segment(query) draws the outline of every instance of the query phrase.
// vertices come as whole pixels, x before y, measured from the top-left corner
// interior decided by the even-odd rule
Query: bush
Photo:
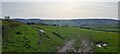
[[[21,33],[20,32],[16,32],[16,34],[20,35]]]

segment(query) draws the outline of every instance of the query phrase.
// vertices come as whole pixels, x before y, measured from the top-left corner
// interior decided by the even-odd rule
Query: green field
[[[119,33],[120,32],[119,29],[120,29],[119,25],[104,25],[102,26],[91,26],[81,27],[87,29],[102,31],[109,32],[118,32]]]
[[[57,32],[67,39],[75,39],[79,40],[77,43],[81,42],[80,41],[80,38],[84,36],[89,36],[90,37],[95,41],[102,41],[107,42],[111,45],[107,48],[109,49],[100,48],[94,47],[96,48],[95,51],[99,52],[103,51],[101,52],[117,52],[118,48],[117,45],[118,47],[118,33],[106,32],[91,30],[83,29],[79,28],[69,27],[70,28],[66,27],[61,27],[47,26],[40,26],[36,25],[41,28],[43,28],[45,31],[54,32],[52,31]],[[53,38],[50,36],[53,40],[55,38]]]
[[[2,38],[3,36],[3,49],[2,47],[3,52],[57,52],[57,48],[58,46],[62,46],[65,42],[65,40],[69,40],[73,39],[76,40],[74,46],[76,48],[80,48],[81,41],[80,41],[83,37],[87,37],[92,38],[90,39],[96,42],[99,41],[107,42],[108,44],[108,45],[107,49],[103,48],[95,47],[97,46],[93,45],[93,51],[96,52],[118,52],[118,33],[116,32],[108,32],[93,30],[81,28],[75,27],[68,27],[52,26],[36,25],[28,25],[17,22],[12,21],[8,22],[10,21],[3,21],[3,27],[4,25],[3,33],[4,31]],[[40,36],[39,31],[39,29],[43,29],[45,32],[45,34],[41,35],[43,36]],[[55,32],[61,35],[61,37],[60,37],[52,33]],[[39,42],[40,44],[37,43]]]

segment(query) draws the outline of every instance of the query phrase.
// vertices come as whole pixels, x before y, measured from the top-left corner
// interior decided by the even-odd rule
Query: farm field
[[[85,44],[81,44],[83,43],[82,39],[90,39],[87,41],[98,42],[103,42],[107,43],[108,46],[106,48],[102,47],[101,48],[96,46],[95,44],[91,44],[93,45],[88,47],[92,48],[93,53],[94,52],[118,52],[118,37],[119,33],[115,32],[108,32],[93,30],[87,29],[76,27],[69,27],[53,26],[39,25],[35,24],[29,25],[14,21],[3,21],[3,29],[2,31],[4,32],[2,37],[3,41],[3,46],[2,51],[5,52],[55,52],[59,51],[59,48],[64,47],[65,44],[66,46],[68,45],[64,43],[66,43],[70,41],[70,40],[74,40],[74,43],[72,47],[75,49],[79,49]],[[41,35],[40,30],[44,30],[44,33],[42,34]]]
[[[101,31],[110,32],[120,32],[119,30],[120,28],[118,25],[111,26],[109,25],[105,25],[103,26],[92,26],[82,27],[80,28],[88,29]]]
[[[116,50],[118,50],[117,47],[118,49],[117,45],[118,47],[118,33],[108,32],[99,31],[84,29],[71,27],[67,28],[68,27],[61,27],[47,26],[49,27],[45,26],[36,26],[42,28],[46,31],[47,30],[48,30],[52,32],[52,31],[57,32],[62,35],[65,39],[74,39],[78,41],[75,43],[79,43],[81,38],[85,37],[89,37],[93,40],[96,41],[100,41],[107,42],[112,46],[110,47],[109,45],[108,49],[100,48],[94,47],[96,48],[95,51],[100,52],[100,50],[103,50],[103,52],[118,52]],[[80,45],[76,46],[79,47],[79,46]],[[113,49],[114,49],[114,50],[110,50]]]

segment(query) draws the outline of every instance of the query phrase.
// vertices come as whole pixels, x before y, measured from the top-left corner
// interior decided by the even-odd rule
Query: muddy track
[[[75,52],[73,53],[82,54],[89,54],[93,52],[92,49],[92,47],[93,43],[89,37],[84,37],[86,38],[81,38],[81,42],[79,43],[81,43],[80,48],[76,50],[73,45],[74,43],[75,45],[74,41],[76,40],[70,40],[66,42],[63,46],[58,49],[58,52],[64,52],[64,54],[66,54],[70,52],[66,50],[71,50]]]
[[[81,39],[81,46],[78,51],[80,54],[90,54],[92,52],[92,48],[93,42],[89,39],[91,38],[86,37],[88,38],[85,38]]]
[[[66,51],[73,48],[74,40],[70,40],[68,41],[63,45],[65,46],[60,47],[58,51],[59,52],[68,52]]]

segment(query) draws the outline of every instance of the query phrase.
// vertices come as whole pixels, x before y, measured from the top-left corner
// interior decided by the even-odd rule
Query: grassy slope
[[[51,39],[51,40],[48,38],[44,37],[44,34],[43,36],[39,36],[38,31],[33,28],[31,28],[33,27],[28,25],[22,24],[20,24],[20,25],[14,28],[9,29],[11,30],[8,29],[9,32],[5,33],[9,35],[4,35],[6,36],[3,43],[4,43],[3,46],[3,52],[15,51],[19,52],[19,51],[23,52],[23,51],[27,52],[25,51],[30,52],[30,51],[34,52],[32,51],[45,52],[55,52],[58,46],[62,46],[65,41],[65,40],[62,39],[52,33],[52,32],[56,32],[63,36],[64,38],[68,40],[69,39],[73,39],[78,40],[74,43],[76,43],[75,46],[77,48],[79,48],[80,44],[80,38],[84,36],[88,36],[92,38],[93,40],[98,41],[103,41],[108,42],[109,46],[108,49],[94,47],[96,52],[117,52],[118,48],[117,50],[118,46],[117,48],[118,42],[117,43],[118,39],[118,33],[106,32],[92,30],[82,29],[83,28],[67,27],[47,26],[38,25],[34,25],[35,27],[42,28],[45,32]],[[39,45],[37,44],[40,38],[41,41],[42,40],[41,44]],[[17,34],[18,31],[21,34]],[[28,45],[25,45],[26,44]],[[28,47],[29,46],[31,47]]]
[[[49,37],[53,39],[51,40],[49,39],[43,36],[44,37],[40,36],[39,37],[38,31],[34,28],[28,25],[17,23],[19,22],[13,22],[11,21],[11,23],[6,22],[8,21],[4,21],[3,23],[5,27],[9,28],[5,30],[8,32],[4,32],[3,39],[3,49],[2,47],[4,53],[5,52],[16,52],[14,51],[19,52],[55,52],[57,47],[58,46],[63,44],[60,44],[64,42],[63,41],[61,38],[55,37],[54,36],[56,35],[51,34],[49,29],[46,33],[48,33],[46,34],[51,36]],[[43,44],[38,45],[38,42],[40,38],[42,41],[41,43]],[[19,24],[19,26],[14,26],[17,24]],[[12,22],[12,26],[14,27],[10,27],[11,25]],[[19,32],[21,34],[16,34]]]
[[[37,41],[38,41],[38,34],[36,30],[34,30],[33,28],[27,25],[24,24],[21,24],[17,22],[13,22],[11,21],[11,23],[9,23],[6,21],[3,22],[4,26],[8,27],[9,29],[6,30],[7,32],[4,32],[3,34],[6,34],[6,35],[3,35],[3,52],[12,52],[12,51],[17,51],[17,52],[22,51],[23,52],[23,51],[26,51],[27,52],[27,51],[36,51],[37,48],[36,44],[37,44]],[[19,26],[16,26],[16,27],[9,27],[10,24],[12,23],[12,24],[14,24],[13,26],[17,24],[19,24]],[[13,23],[16,23],[16,24]],[[9,25],[8,24],[9,24]],[[18,34],[19,33],[19,34]]]
[[[76,47],[80,47],[77,45],[79,42],[80,44],[80,38],[84,36],[89,36],[90,37],[95,41],[101,41],[108,42],[109,46],[108,49],[101,48],[95,47],[95,51],[98,52],[117,52],[118,48],[118,33],[106,32],[91,30],[84,29],[78,28],[73,28],[72,27],[70,28],[65,27],[67,28],[64,27],[60,27],[46,26],[37,26],[41,28],[42,28],[46,31],[49,32],[47,31],[51,32],[52,31],[57,32],[67,39],[77,39],[77,43],[76,41],[77,44],[75,45]],[[49,36],[51,36],[50,34]]]

